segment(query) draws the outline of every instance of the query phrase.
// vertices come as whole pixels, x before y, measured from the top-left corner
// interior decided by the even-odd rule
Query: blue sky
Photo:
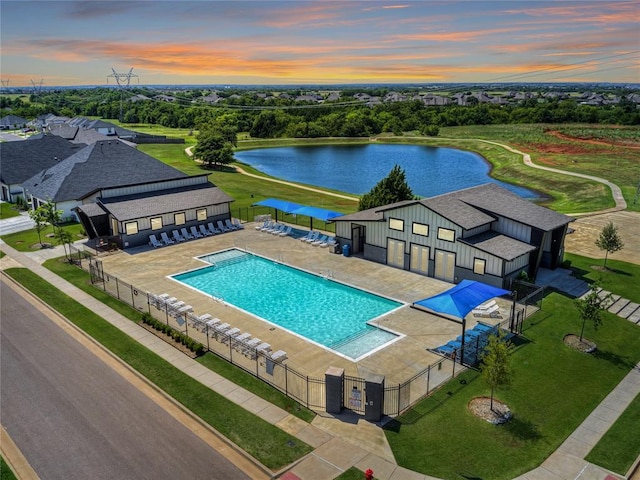
[[[100,85],[114,82],[111,68],[122,74],[132,68],[140,84],[281,84],[483,82],[640,82],[640,0],[628,1],[382,1],[327,1],[323,0],[247,1],[117,1],[18,1],[0,1],[1,78],[11,86],[27,85],[43,80],[44,85]]]

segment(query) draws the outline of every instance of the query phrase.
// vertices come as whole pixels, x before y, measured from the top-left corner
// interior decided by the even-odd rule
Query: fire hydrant
[[[367,469],[365,472],[365,480],[373,480],[373,477],[374,473],[372,469]]]

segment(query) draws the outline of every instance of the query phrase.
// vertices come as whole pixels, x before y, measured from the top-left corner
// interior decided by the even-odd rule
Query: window
[[[186,222],[186,217],[184,212],[180,213],[178,213],[174,214],[174,221],[175,225],[184,225]]]
[[[162,217],[155,217],[157,218],[152,218],[150,219],[151,227],[152,230],[158,230],[162,228],[163,226]]]
[[[125,223],[125,233],[128,235],[133,235],[138,233],[138,224],[136,220],[135,222],[131,222]]]
[[[404,221],[400,219],[389,218],[389,228],[393,230],[403,231],[404,229]]]
[[[455,231],[453,230],[448,229],[440,227],[439,226],[437,237],[439,240],[443,240],[447,241],[452,242],[455,240]]]
[[[197,220],[199,221],[203,221],[207,220],[207,211],[205,207],[204,209],[200,209],[196,211]]]
[[[413,223],[412,228],[412,233],[417,235],[428,236],[429,230],[429,226],[424,224],[417,223]]]
[[[485,274],[486,260],[477,258],[474,259],[474,263],[473,272],[476,274],[483,275]]]

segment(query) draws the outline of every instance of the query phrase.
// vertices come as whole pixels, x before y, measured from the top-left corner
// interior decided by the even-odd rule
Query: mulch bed
[[[493,403],[493,411],[490,407],[491,403],[490,397],[476,397],[470,401],[467,407],[472,414],[490,423],[497,425],[506,423],[511,419],[512,413],[506,404],[494,398]]]
[[[596,351],[597,345],[593,342],[584,338],[581,341],[579,336],[574,334],[567,334],[563,339],[564,344],[574,349],[584,353],[592,353]]]
[[[198,355],[186,346],[180,342],[175,340],[171,336],[164,333],[143,322],[137,323],[144,328],[169,344],[191,358],[197,358]]]

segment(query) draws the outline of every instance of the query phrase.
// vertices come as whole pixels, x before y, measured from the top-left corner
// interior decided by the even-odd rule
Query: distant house
[[[128,101],[133,103],[141,101],[147,101],[152,99],[142,94],[137,94],[132,96],[127,99]]]
[[[510,288],[511,280],[522,271],[534,278],[540,267],[556,269],[563,260],[565,235],[572,218],[537,205],[493,183],[483,185],[425,199],[400,202],[335,218],[337,239],[341,245],[349,244],[352,252],[367,259],[453,283],[466,279],[475,280],[503,288]]]
[[[46,169],[51,168],[80,150],[84,145],[75,145],[60,137],[51,135],[42,135],[22,141],[8,142],[0,142],[0,178],[2,201],[16,202],[18,196],[26,199],[22,184],[29,178]]]
[[[0,129],[5,130],[15,130],[23,128],[28,124],[28,120],[18,116],[14,115],[8,115],[1,118],[0,121]]]

